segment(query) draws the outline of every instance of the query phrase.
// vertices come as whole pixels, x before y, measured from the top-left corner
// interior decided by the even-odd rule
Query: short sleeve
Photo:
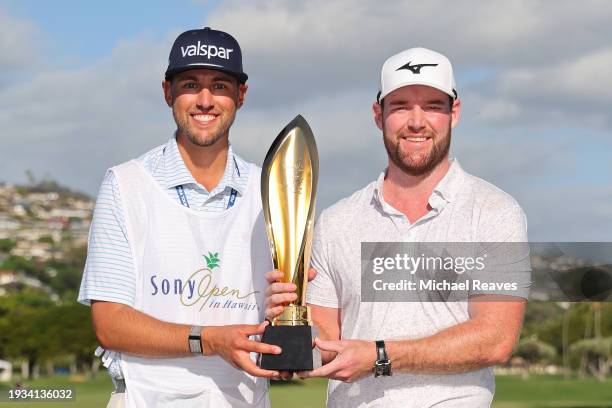
[[[482,246],[488,257],[485,262],[486,268],[473,274],[471,294],[497,294],[528,298],[531,285],[531,271],[530,254],[527,231],[527,219],[521,207],[517,203],[513,202],[508,205],[501,205],[498,210],[483,219],[479,227],[478,233],[479,237],[478,241]]]
[[[133,307],[135,296],[135,270],[131,248],[128,240],[123,208],[116,178],[112,170],[108,170],[99,190],[89,234],[87,257],[78,297],[78,301],[89,306],[92,300],[96,300],[120,303]]]
[[[327,225],[325,221],[325,212],[323,212],[316,224],[313,239],[313,243],[310,266],[317,271],[317,275],[314,280],[310,282],[307,288],[306,299],[307,303],[319,306],[335,308],[339,308],[340,303],[338,295],[339,291],[335,284],[334,273],[333,266],[330,261],[329,245],[327,240],[330,238],[330,231],[327,230]]]

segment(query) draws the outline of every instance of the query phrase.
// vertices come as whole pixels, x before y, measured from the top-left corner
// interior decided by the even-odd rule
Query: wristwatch
[[[392,376],[391,367],[391,362],[388,358],[383,340],[376,341],[377,359],[373,367],[374,377],[385,376]]]
[[[202,355],[203,353],[201,337],[202,326],[192,326],[190,330],[188,339],[189,349],[192,354],[198,355]]]

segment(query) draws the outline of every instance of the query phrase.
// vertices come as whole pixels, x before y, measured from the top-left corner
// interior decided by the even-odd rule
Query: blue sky
[[[57,61],[75,61],[84,64],[107,55],[114,49],[117,43],[125,39],[146,35],[159,39],[170,29],[179,29],[183,27],[197,27],[201,25],[207,13],[217,2],[173,1],[153,0],[144,2],[134,1],[110,1],[98,2],[71,0],[45,1],[4,1],[0,3],[12,16],[34,21],[44,35],[45,47],[43,53]]]
[[[174,125],[169,111],[162,101],[160,84],[172,41],[180,31],[207,25],[231,32],[241,43],[250,86],[245,107],[240,111],[230,137],[238,153],[259,165],[276,133],[299,112],[305,116],[315,132],[321,156],[320,209],[370,183],[385,166],[386,158],[379,133],[371,120],[371,104],[376,93],[379,68],[387,57],[410,46],[425,46],[446,54],[453,62],[463,109],[460,125],[454,130],[452,152],[467,170],[512,194],[526,211],[533,241],[612,240],[612,88],[606,85],[612,82],[612,4],[604,0],[585,0],[578,9],[574,3],[518,0],[502,5],[479,1],[451,2],[440,0],[418,3],[407,1],[374,2],[345,0],[297,2],[288,0],[220,1],[109,1],[105,2],[0,0],[0,141],[0,180],[23,183],[27,168],[39,177],[51,177],[94,196],[106,168],[141,154],[171,137]]]

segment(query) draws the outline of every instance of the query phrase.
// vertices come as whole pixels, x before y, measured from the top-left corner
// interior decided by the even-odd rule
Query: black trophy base
[[[305,325],[301,326],[266,326],[261,342],[281,347],[282,353],[277,355],[269,354],[261,354],[261,358],[259,364],[261,368],[271,370],[282,370],[291,372],[313,370],[313,361],[312,338],[311,326]]]

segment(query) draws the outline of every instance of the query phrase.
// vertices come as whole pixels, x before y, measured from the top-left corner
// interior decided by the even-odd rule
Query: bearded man
[[[327,404],[331,407],[489,407],[494,393],[493,366],[507,361],[519,336],[529,284],[529,254],[518,250],[517,258],[508,260],[512,270],[518,273],[517,288],[511,295],[475,294],[461,301],[445,302],[420,301],[374,302],[362,300],[362,242],[527,242],[526,218],[521,208],[512,197],[489,183],[465,172],[456,159],[449,160],[451,131],[458,123],[461,109],[451,64],[445,56],[425,48],[411,48],[389,58],[382,67],[379,95],[373,105],[374,122],[381,131],[388,157],[388,167],[374,182],[322,212],[315,228],[311,267],[318,273],[307,289],[307,301],[312,310],[312,318],[320,336],[315,342],[322,352],[323,366],[309,372],[300,373],[302,377],[325,377],[330,379]],[[293,285],[274,282],[280,276],[272,271],[268,274],[267,317],[272,319],[281,312],[283,303],[295,299]]]

